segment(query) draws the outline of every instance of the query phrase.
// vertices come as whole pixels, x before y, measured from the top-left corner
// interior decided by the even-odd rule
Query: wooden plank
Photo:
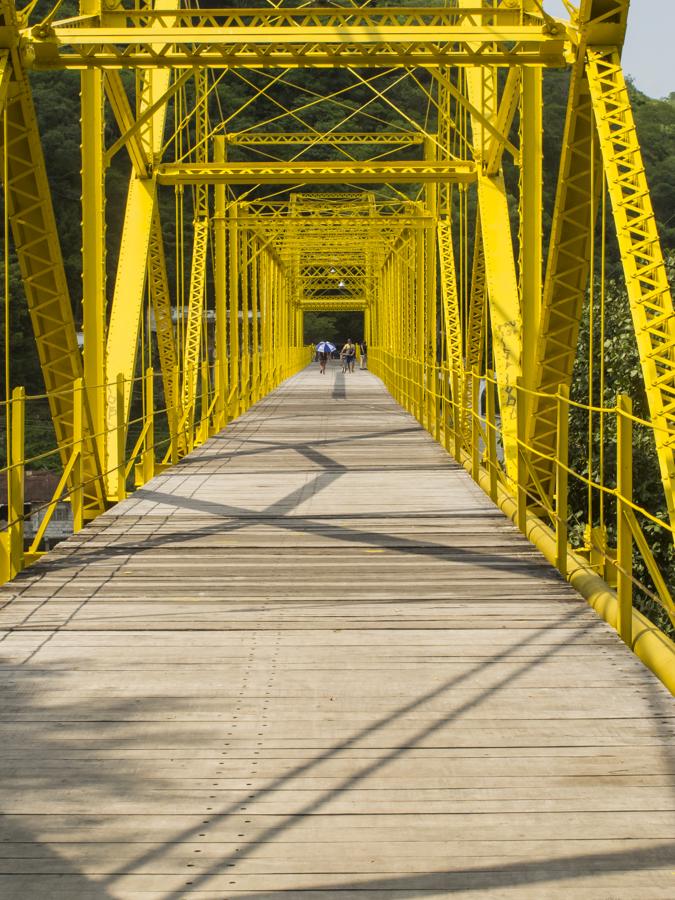
[[[311,368],[286,383],[180,463],[66,542],[0,592],[0,779],[0,897],[63,900],[167,897],[376,900],[404,897],[672,897],[675,883],[675,723],[672,698],[468,478],[366,371],[341,379],[343,390]]]

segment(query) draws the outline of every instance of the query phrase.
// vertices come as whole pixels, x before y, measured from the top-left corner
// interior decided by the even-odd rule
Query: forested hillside
[[[266,91],[270,73],[239,71],[211,93],[210,117],[228,132],[249,130],[262,122],[264,131],[343,128],[353,130],[435,128],[433,107],[420,105],[418,86],[429,87],[429,73],[416,73],[418,87],[409,76],[396,81],[387,74],[362,72],[364,78],[384,78],[379,96],[365,84],[354,86],[353,76],[342,70],[313,71],[288,71],[272,91]],[[81,325],[81,253],[79,79],[78,73],[33,73],[31,79],[76,324]],[[573,398],[612,406],[618,390],[631,395],[638,415],[647,415],[646,398],[616,242],[610,226],[607,231],[604,279],[606,301],[603,319],[587,305],[581,325],[579,355],[572,388]],[[671,271],[675,257],[675,92],[669,99],[653,100],[631,87],[634,110],[656,217]],[[560,151],[563,138],[568,81],[567,72],[546,71],[544,81],[544,232],[547,239],[554,202]],[[10,301],[11,386],[24,385],[29,394],[42,394],[44,389],[17,264],[10,261]],[[116,154],[107,172],[108,297],[112,295],[129,168],[124,152]],[[636,501],[662,514],[665,506],[651,435],[636,435]],[[361,338],[362,314],[321,313],[306,317],[306,340]],[[578,472],[598,477],[599,454],[588,451],[589,428],[580,411],[573,412],[570,433],[571,464]],[[176,286],[174,252],[176,237],[172,191],[163,191],[162,210],[170,283]],[[45,405],[45,415],[27,422],[28,455],[53,446],[54,439]],[[652,536],[661,562],[675,582],[675,553],[669,536],[654,529]],[[570,501],[577,514],[578,528],[573,538],[581,545],[587,513],[582,489],[572,484]],[[505,178],[514,212],[517,205],[518,171],[505,156]],[[608,425],[603,465],[613,467],[613,435]],[[316,103],[316,99],[341,90],[345,89],[329,107]],[[108,146],[119,135],[112,119],[105,130]],[[597,303],[601,276],[598,252],[593,293]],[[326,148],[318,144],[304,158],[325,158]],[[588,357],[604,360],[593,368],[592,384],[588,383]],[[248,151],[234,146],[230,159],[243,159]],[[417,196],[417,185],[404,186],[409,197]],[[122,72],[131,92],[134,74]],[[653,608],[652,614],[667,628],[663,614]],[[404,151],[412,158],[419,156],[419,146]],[[65,0],[61,13],[67,14],[73,0]],[[167,140],[171,134],[174,112],[167,123]],[[189,258],[185,260],[186,280],[190,269]],[[600,216],[596,232],[601,246]],[[191,215],[186,215],[186,228],[189,232]],[[185,247],[190,248],[190,235],[186,233]],[[512,126],[517,137],[518,121]]]
[[[263,82],[261,72],[245,72],[213,93],[210,111],[213,122],[226,121],[227,131],[242,131],[265,120],[265,130],[290,130],[305,127],[332,128],[347,114],[350,118],[345,127],[352,130],[422,125],[429,110],[420,109],[417,95],[409,78],[387,87],[387,97],[410,117],[408,124],[384,101],[374,98],[369,87],[351,89],[342,102],[329,108],[311,105],[312,96],[329,93],[348,83],[348,74],[335,69],[312,74],[311,89],[307,85],[307,74],[301,70],[288,73],[272,98],[263,97],[247,105]],[[79,74],[70,72],[56,73],[34,73],[31,78],[65,264],[76,320],[81,323],[81,287]],[[675,249],[675,93],[667,100],[652,100],[633,89],[634,107],[656,214],[665,250]],[[42,393],[43,387],[17,264],[10,264],[11,321],[11,385],[24,385],[30,394]],[[544,199],[546,233],[550,224],[565,115],[567,73],[549,70],[545,73],[544,142],[545,161]],[[108,294],[112,293],[129,166],[124,153],[117,154],[107,172],[108,280]],[[360,316],[323,314],[307,322],[307,339],[360,337]],[[170,278],[174,284],[175,272],[172,262],[175,233],[171,198],[165,194],[164,227]],[[618,253],[610,232],[606,268],[609,279],[615,278],[621,294]],[[518,172],[507,165],[506,176],[514,207]],[[118,134],[113,121],[108,122],[106,140],[110,144]],[[310,102],[300,121],[292,112],[301,104]],[[310,150],[314,158],[321,158],[327,152],[320,146]],[[245,151],[235,147],[231,158],[240,158]],[[122,73],[131,88],[133,81],[132,73]],[[420,149],[412,146],[408,154],[415,156]],[[416,186],[408,186],[408,192],[413,196]]]
[[[81,322],[80,149],[79,120],[79,76],[76,72],[34,73],[32,82],[68,281],[77,322]],[[675,249],[675,93],[668,100],[653,100],[633,89],[634,107],[656,214],[665,251]],[[567,73],[548,70],[545,80],[544,137],[545,165],[544,195],[545,229],[553,206],[558,158],[562,141],[566,101]],[[17,266],[10,267],[11,305],[12,384],[25,384],[30,393],[41,392],[42,385]],[[117,154],[107,172],[108,192],[108,272],[114,272],[123,212],[128,163],[123,154]],[[243,130],[255,124],[257,118],[280,117],[268,130],[300,128],[291,115],[280,115],[279,102],[291,109],[299,103],[291,88],[278,90],[274,101],[261,100],[247,107],[228,124],[228,130]],[[260,77],[256,72],[217,93],[210,112],[214,120],[230,117],[253,94]],[[404,80],[390,95],[415,121],[423,112],[415,108],[414,95]],[[313,87],[316,92],[335,90],[342,73],[331,71],[313,78]],[[381,117],[383,129],[396,118],[390,108],[383,104],[368,103],[368,112]],[[614,241],[609,240],[607,266],[609,276],[619,276],[618,257]],[[336,123],[321,120],[316,107],[303,113],[303,119],[311,126],[331,127]],[[165,220],[169,265],[171,269],[171,248],[175,239],[169,208]],[[310,329],[310,339],[330,330],[335,324],[332,316],[323,316],[317,335]],[[512,167],[505,173],[515,199],[517,172]],[[364,125],[355,113],[346,127],[356,130]],[[109,122],[107,138],[110,143],[117,135],[115,125]],[[357,108],[359,92],[349,92],[349,105]],[[365,87],[360,97],[364,105],[373,96]],[[288,80],[302,82],[303,72],[289,74]],[[320,147],[313,150],[314,158],[321,158],[323,151]],[[350,328],[349,323],[340,323],[339,332]],[[111,277],[107,288],[111,296],[113,286]],[[411,97],[406,108],[406,91]]]

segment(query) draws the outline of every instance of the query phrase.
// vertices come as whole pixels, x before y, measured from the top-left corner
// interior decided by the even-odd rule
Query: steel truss
[[[531,513],[540,516],[566,548],[560,407],[571,382],[582,310],[598,259],[592,242],[604,183],[617,231],[669,517],[663,526],[675,528],[675,329],[671,299],[620,59],[629,0],[583,0],[574,21],[554,20],[536,0],[459,0],[448,7],[301,7],[188,10],[175,0],[133,10],[82,0],[80,15],[68,20],[17,16],[12,0],[0,0],[0,99],[3,104],[5,197],[63,463],[81,430],[88,514],[92,516],[199,443],[307,362],[311,351],[303,345],[303,317],[313,312],[362,311],[370,363],[400,401],[480,479],[487,478],[491,495],[512,497],[523,530]],[[27,69],[81,71],[84,359],[79,350],[27,73]],[[549,249],[542,248],[542,74],[550,66],[569,68],[571,81]],[[122,150],[128,159],[129,183],[116,276],[107,273],[105,170]],[[517,211],[509,201],[504,173],[518,166]],[[160,449],[149,441],[161,412],[168,436]],[[86,401],[82,428],[73,398],[82,378]],[[120,135],[106,146],[106,124],[114,123]],[[157,366],[162,388],[151,386]]]

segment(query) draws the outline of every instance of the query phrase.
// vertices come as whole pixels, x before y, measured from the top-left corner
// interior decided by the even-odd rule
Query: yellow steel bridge
[[[673,565],[675,525],[675,315],[621,60],[630,0],[564,0],[569,19],[549,16],[539,0],[455,0],[423,6],[343,0],[220,6],[177,1],[0,2],[0,87],[5,329],[13,304],[28,304],[45,390],[35,398],[9,380],[12,334],[5,339],[6,526],[0,535],[0,572],[10,691],[4,717],[9,783],[3,841],[49,851],[13,852],[0,861],[0,897],[364,896],[665,897],[675,895],[671,692],[675,692]],[[82,305],[69,288],[31,85],[42,79],[80,79]],[[305,313],[362,311],[369,373],[313,372],[303,334]],[[606,395],[605,338],[617,288],[606,272],[609,233],[617,243],[645,398]],[[554,207],[544,205],[543,82],[548,69],[566,70],[568,99]],[[33,537],[27,538],[26,471],[50,458],[61,479]],[[640,503],[632,448],[648,446],[661,488],[658,504]],[[45,557],[42,540],[62,501],[71,506],[75,536]],[[25,429],[47,402],[55,449],[30,458]],[[111,235],[109,172],[114,166],[129,173],[120,237]],[[570,395],[581,341],[587,340],[585,396]],[[585,460],[570,455],[570,428],[584,430]],[[25,297],[12,295],[9,269],[17,261]]]

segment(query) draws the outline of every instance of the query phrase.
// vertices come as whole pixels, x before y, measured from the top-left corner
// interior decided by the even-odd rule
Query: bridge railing
[[[397,401],[416,417],[557,568],[675,693],[675,605],[669,584],[675,576],[674,534],[665,510],[655,510],[637,502],[633,484],[633,449],[666,437],[656,433],[653,424],[633,414],[630,398],[619,394],[615,406],[595,407],[570,399],[565,389],[555,396],[557,436],[555,456],[546,458],[555,475],[549,492],[537,485],[533,462],[543,455],[527,439],[526,409],[536,393],[518,382],[511,392],[519,411],[517,433],[517,467],[506,466],[497,381],[493,373],[463,372],[446,365],[422,366],[418,359],[400,358],[375,346],[369,350],[369,367],[384,380]],[[603,465],[594,467],[577,451],[579,424],[601,420]],[[570,454],[570,421],[573,427]]]
[[[0,477],[6,486],[0,516],[4,526],[0,532],[0,584],[8,581],[43,556],[43,544],[58,511],[66,505],[72,532],[77,532],[97,513],[85,507],[85,492],[96,486],[104,495],[104,509],[122,500],[157,474],[176,463],[310,361],[310,348],[290,347],[277,354],[250,354],[254,359],[241,362],[242,377],[232,385],[223,382],[221,361],[200,364],[198,392],[190,409],[181,405],[178,368],[172,373],[161,373],[149,366],[144,374],[130,380],[121,375],[104,385],[92,386],[115,398],[115,408],[109,411],[105,430],[94,432],[89,428],[88,389],[80,378],[72,385],[73,441],[57,447],[52,431],[53,446],[35,453],[27,449],[26,422],[49,422],[48,395],[27,395],[23,387],[15,387],[9,401],[0,401],[0,444],[6,451]],[[27,491],[27,479],[38,473],[51,473],[56,481],[50,497],[31,503]],[[117,446],[117,460],[110,466],[101,458],[112,435]],[[94,453],[97,457],[94,466],[84,467],[85,456]],[[131,395],[131,413],[125,408]],[[94,469],[95,479],[87,474]]]

